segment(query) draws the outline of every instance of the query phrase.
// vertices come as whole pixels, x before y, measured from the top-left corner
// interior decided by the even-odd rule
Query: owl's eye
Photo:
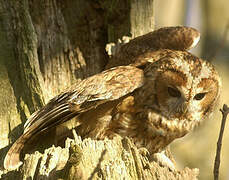
[[[168,94],[172,97],[180,97],[181,95],[180,91],[174,88],[170,87],[168,87]]]
[[[196,100],[200,100],[204,98],[206,94],[207,93],[199,93],[195,95],[194,98]]]

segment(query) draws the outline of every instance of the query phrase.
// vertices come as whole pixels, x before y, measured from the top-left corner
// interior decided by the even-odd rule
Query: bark
[[[95,141],[90,139],[86,139],[82,141],[80,137],[76,135],[74,140],[70,139],[66,140],[65,148],[57,147],[52,147],[45,150],[44,154],[37,152],[25,156],[23,167],[21,168],[21,172],[16,175],[18,177],[25,180],[30,179],[66,179],[73,180],[80,179],[84,180],[89,179],[153,179],[168,180],[166,179],[175,180],[191,180],[196,179],[198,173],[198,169],[192,169],[186,168],[181,171],[171,171],[166,167],[162,167],[155,162],[149,162],[146,155],[140,153],[128,138],[121,139],[117,137],[113,140]],[[16,173],[8,172],[10,173],[2,175],[2,179],[7,179],[14,178]]]
[[[115,42],[124,36],[130,36],[134,37],[153,31],[153,0],[132,1],[108,0],[99,1],[71,0],[62,1],[56,0],[36,1],[20,0],[0,0],[0,113],[0,166],[3,167],[3,160],[10,144],[16,140],[23,131],[23,124],[31,114],[42,106],[50,99],[71,85],[87,77],[102,71],[107,63],[109,57],[105,51],[106,43]],[[161,167],[156,163],[149,163],[146,157],[140,155],[134,145],[127,139],[120,139],[100,141],[85,140],[82,142],[79,138],[73,144],[76,150],[69,148],[72,140],[68,140],[64,148],[59,147],[43,148],[44,153],[34,152],[25,156],[23,167],[18,171],[8,172],[0,170],[0,178],[11,179],[21,177],[21,179],[61,179],[91,179],[123,178],[130,179],[145,179],[149,178],[162,179],[167,177],[195,177],[198,173],[194,170],[185,169],[181,172],[171,172],[167,169]]]

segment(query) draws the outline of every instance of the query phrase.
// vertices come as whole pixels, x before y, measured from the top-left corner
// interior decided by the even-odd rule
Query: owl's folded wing
[[[122,66],[113,68],[88,78],[82,81],[78,84],[72,87],[70,91],[64,92],[57,96],[52,99],[48,104],[38,111],[33,114],[28,120],[25,125],[24,133],[12,146],[9,150],[5,158],[4,163],[4,168],[10,170],[15,169],[21,165],[20,158],[20,153],[23,148],[25,143],[33,136],[35,136],[43,131],[47,130],[72,118],[83,112],[85,112],[91,109],[95,108],[99,105],[109,101],[115,100],[132,92],[136,89],[142,86],[144,82],[144,78],[143,71],[137,68],[130,66]]]

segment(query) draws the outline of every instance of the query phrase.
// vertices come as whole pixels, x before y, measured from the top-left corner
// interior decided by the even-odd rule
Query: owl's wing
[[[129,42],[119,47],[108,63],[106,67],[108,69],[112,67],[124,65],[130,65],[128,64],[138,63],[137,61],[139,58],[140,60],[142,55],[156,51],[164,49],[175,50],[182,50],[182,51],[191,49],[192,48],[197,44],[200,38],[200,34],[196,29],[189,27],[181,26],[178,26],[174,27],[164,27],[154,31],[141,36],[137,37],[133,39]]]
[[[109,101],[115,100],[132,92],[136,89],[142,86],[144,82],[144,78],[143,71],[137,68],[130,66],[121,66],[119,67],[113,68],[88,78],[82,81],[77,85],[66,92],[64,92],[52,99],[48,104],[38,111],[33,114],[28,120],[25,125],[24,133],[12,146],[9,150],[6,156],[4,161],[4,165],[5,169],[11,170],[15,169],[21,165],[20,158],[20,153],[23,148],[25,143],[32,137],[40,133],[45,130],[49,129],[74,117],[81,113],[97,107],[99,105]]]
[[[149,49],[154,49],[156,50],[163,49],[180,50],[185,51],[183,50],[188,50],[196,46],[196,45],[199,41],[200,37],[200,33],[195,29],[191,27],[181,26],[177,26],[175,27],[164,27],[154,31],[152,34],[149,33],[145,35],[141,36],[141,40],[144,41],[150,48],[150,44],[151,44],[151,48]]]

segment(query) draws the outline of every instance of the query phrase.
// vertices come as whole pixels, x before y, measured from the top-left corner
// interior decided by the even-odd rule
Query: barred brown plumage
[[[19,155],[25,144],[32,136],[36,136],[40,133],[68,120],[75,117],[79,124],[76,128],[77,133],[84,138],[89,137],[95,139],[111,138],[115,136],[127,137],[131,138],[137,147],[145,147],[151,154],[160,152],[170,143],[175,139],[183,136],[189,132],[203,120],[207,118],[213,110],[219,96],[221,83],[220,78],[214,67],[209,63],[185,51],[194,45],[199,37],[197,31],[191,28],[179,27],[173,28],[165,28],[153,33],[154,40],[157,34],[160,38],[156,41],[158,44],[153,46],[149,45],[151,33],[143,37],[137,38],[128,45],[124,45],[124,50],[121,46],[120,54],[112,58],[118,61],[107,66],[121,65],[120,66],[112,68],[88,78],[52,99],[49,103],[40,110],[34,113],[26,122],[24,134],[16,141],[10,149],[5,158],[4,165],[5,169],[16,169],[20,164]],[[123,62],[128,56],[124,53],[128,51],[131,56]],[[146,51],[139,46],[144,43]],[[133,52],[140,47],[140,51],[133,53]],[[175,37],[175,41],[167,41]],[[194,36],[189,38],[193,31]],[[176,34],[171,38],[170,34]],[[184,35],[186,30],[188,34]]]

